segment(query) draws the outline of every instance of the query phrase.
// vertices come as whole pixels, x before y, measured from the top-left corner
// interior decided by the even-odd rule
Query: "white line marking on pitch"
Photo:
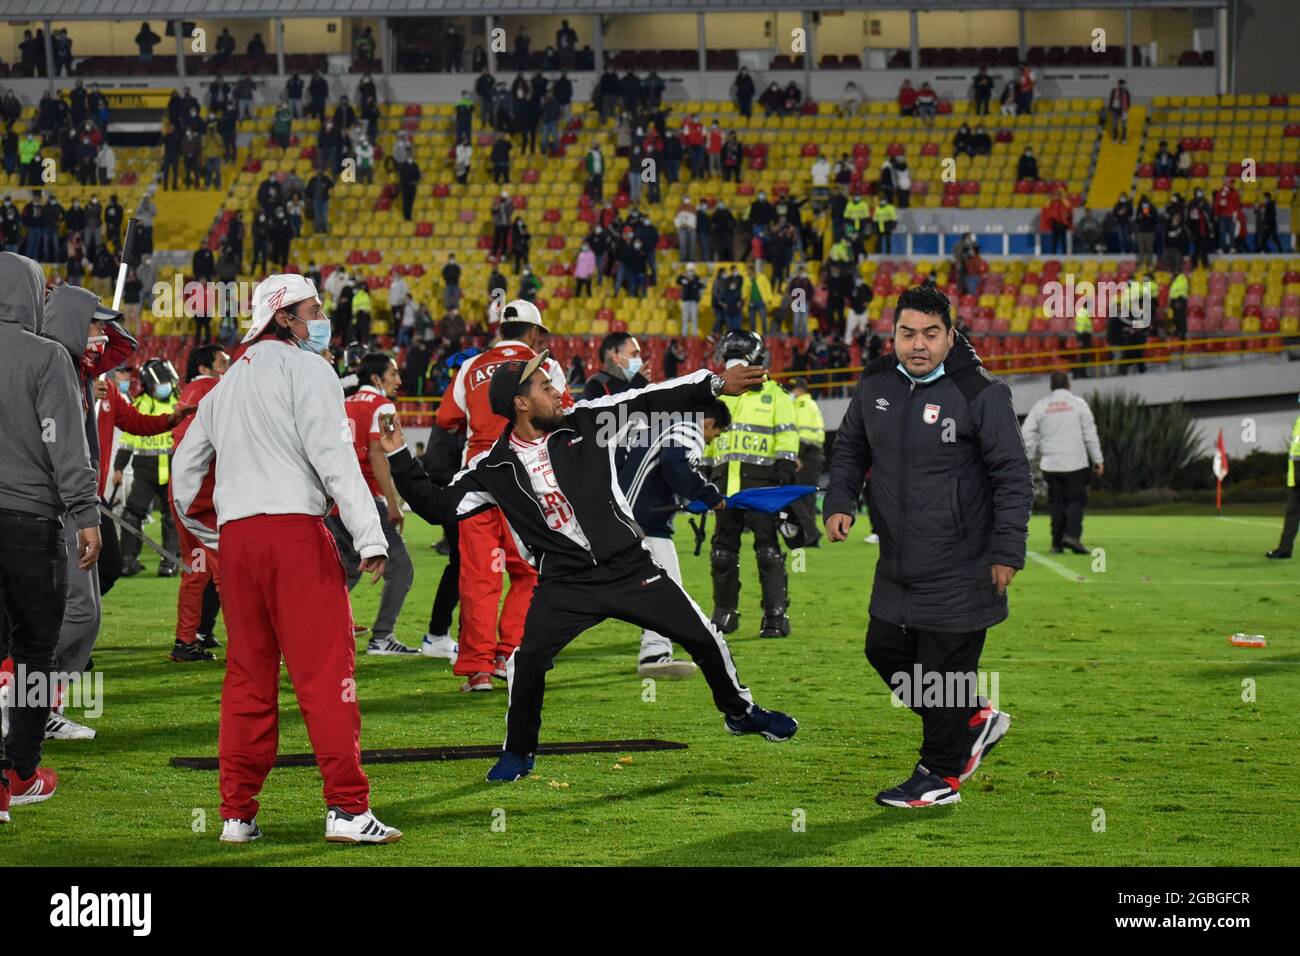
[[[1034,551],[1027,551],[1027,556],[1036,562],[1045,566],[1064,578],[1077,582],[1086,583],[1087,578],[1061,564]]]
[[[1275,528],[1279,526],[1278,522],[1262,519],[1258,520],[1242,519],[1220,516],[1216,516],[1217,520],[1241,524],[1256,527],[1266,527]]]

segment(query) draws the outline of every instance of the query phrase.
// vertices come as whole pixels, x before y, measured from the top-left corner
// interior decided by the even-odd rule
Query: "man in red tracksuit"
[[[177,535],[179,555],[189,570],[182,568],[181,581],[177,599],[176,641],[169,658],[179,662],[207,661],[216,659],[210,649],[219,645],[211,632],[199,634],[205,596],[210,585],[214,590],[219,589],[219,570],[216,552],[206,547],[180,521],[169,486],[169,500]],[[230,364],[230,356],[218,345],[204,345],[191,350],[187,364],[186,385],[181,394],[180,405],[195,407],[218,383]],[[173,430],[173,456],[190,423],[188,418]],[[215,611],[210,611],[210,620],[215,621]]]
[[[458,655],[452,671],[466,678],[462,692],[492,691],[492,677],[506,680],[506,664],[522,639],[524,622],[537,581],[537,571],[521,554],[509,525],[498,509],[491,509],[459,522],[460,571],[460,625]],[[448,431],[465,430],[468,437],[463,465],[491,449],[504,430],[507,422],[490,408],[488,388],[494,370],[505,362],[531,359],[548,333],[536,306],[522,299],[507,303],[502,311],[501,338],[494,346],[464,362],[438,408],[437,426]],[[566,390],[564,373],[557,363],[548,359],[543,367],[569,408],[573,403]],[[510,575],[510,588],[498,621],[503,569]]]

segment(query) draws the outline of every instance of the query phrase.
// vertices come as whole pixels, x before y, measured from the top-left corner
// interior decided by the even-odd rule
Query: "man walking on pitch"
[[[869,661],[898,697],[923,719],[921,758],[909,780],[876,795],[884,806],[923,807],[960,801],[959,788],[1008,729],[1011,718],[975,695],[976,673],[987,630],[1008,617],[1007,588],[1024,561],[1033,488],[1008,386],[985,371],[969,342],[953,328],[948,298],[932,287],[907,289],[897,303],[893,352],[868,364],[836,434],[824,507],[827,536],[831,542],[844,542],[854,521],[865,474],[871,468],[872,515],[881,543],[871,594],[866,652]],[[922,687],[938,680],[945,693],[937,706]]]
[[[1288,454],[1287,484],[1289,492],[1281,537],[1277,548],[1266,552],[1266,558],[1278,560],[1291,558],[1294,542],[1300,523],[1300,483],[1297,479],[1297,463],[1300,463],[1300,416],[1293,424]]]
[[[324,356],[332,331],[313,284],[298,274],[268,276],[255,289],[252,324],[222,382],[201,403],[174,461],[174,498],[178,516],[204,545],[219,549],[222,596],[228,634],[227,669],[221,697],[219,751],[223,842],[242,843],[259,838],[257,797],[277,757],[280,658],[284,658],[324,782],[328,842],[390,843],[402,833],[379,822],[369,808],[369,784],[360,762],[360,716],[356,694],[353,625],[343,568],[323,518],[334,500],[361,558],[361,568],[376,580],[384,574],[387,546],[374,504],[353,451],[339,378]],[[196,519],[196,503],[214,457],[216,475],[212,493],[217,531]]]
[[[1067,548],[1076,554],[1090,554],[1089,549],[1081,543],[1083,515],[1087,500],[1090,474],[1101,476],[1104,470],[1103,457],[1094,418],[1086,401],[1070,392],[1068,374],[1056,371],[1050,378],[1051,393],[1033,405],[1025,420],[1022,429],[1027,458],[1032,465],[1041,451],[1043,476],[1047,484],[1051,517],[1051,552],[1060,553]]]
[[[723,393],[735,395],[765,379],[763,368],[736,365],[721,375],[702,370],[684,378],[579,403],[566,411],[560,394],[541,367],[548,353],[501,364],[491,377],[490,407],[509,424],[489,451],[476,457],[445,489],[434,486],[407,450],[399,428],[382,438],[398,490],[416,513],[433,523],[464,518],[496,506],[541,575],[525,623],[523,642],[507,664],[509,695],[506,739],[501,757],[488,775],[488,781],[515,781],[532,771],[541,721],[545,676],[558,652],[580,633],[611,617],[658,631],[684,647],[700,667],[729,731],[736,735],[756,733],[776,742],[790,739],[798,728],[794,718],[758,707],[739,678],[726,641],[698,606],[651,556],[613,473],[609,441],[622,414],[685,414]]]

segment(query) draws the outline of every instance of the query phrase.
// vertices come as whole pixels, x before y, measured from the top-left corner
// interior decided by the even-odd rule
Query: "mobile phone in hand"
[[[396,415],[393,413],[386,413],[379,416],[379,422],[381,431],[386,434],[391,434],[395,431],[397,426]]]

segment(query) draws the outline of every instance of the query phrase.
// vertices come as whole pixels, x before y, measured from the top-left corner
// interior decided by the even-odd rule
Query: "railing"
[[[1064,348],[1007,354],[981,355],[981,361],[990,372],[1012,375],[1032,375],[1052,372],[1146,364],[1164,364],[1183,363],[1190,357],[1239,355],[1274,354],[1284,351],[1289,347],[1277,333],[1211,338],[1153,340],[1147,343],[1119,346],[1098,346],[1086,348]],[[771,377],[778,380],[799,377],[808,378],[810,391],[840,389],[851,387],[865,367],[860,365],[823,369],[774,372]],[[1136,353],[1129,357],[1114,358],[1114,353]],[[1230,343],[1244,346],[1239,348],[1225,348]],[[1244,343],[1261,342],[1253,346]],[[1095,370],[1090,377],[1098,377]]]

